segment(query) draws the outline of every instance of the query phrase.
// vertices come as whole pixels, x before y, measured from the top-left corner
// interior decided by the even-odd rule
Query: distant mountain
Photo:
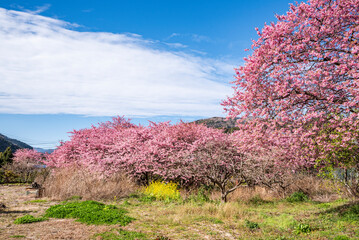
[[[55,150],[53,149],[47,149],[39,148],[35,148],[33,149],[41,153],[51,153]]]
[[[4,152],[8,146],[9,147],[10,147],[12,151],[13,152],[14,152],[18,149],[25,148],[29,149],[33,149],[31,146],[18,140],[9,138],[1,134],[0,135],[0,152]]]
[[[226,118],[220,117],[211,117],[213,118],[202,119],[195,121],[194,122],[198,124],[204,124],[208,127],[213,128],[220,128],[228,130],[232,129],[236,127],[236,119],[231,119],[227,120]]]

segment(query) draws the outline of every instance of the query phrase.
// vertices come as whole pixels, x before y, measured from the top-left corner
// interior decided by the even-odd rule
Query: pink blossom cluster
[[[226,196],[242,184],[261,184],[257,181],[264,177],[269,178],[277,177],[272,171],[284,172],[288,168],[282,168],[279,164],[279,158],[271,164],[272,168],[263,169],[264,163],[269,165],[269,161],[256,157],[250,157],[238,151],[238,134],[226,134],[222,129],[215,129],[193,123],[186,123],[182,122],[172,125],[168,122],[157,123],[151,122],[147,127],[134,125],[122,117],[116,117],[113,121],[94,126],[88,129],[74,130],[69,141],[64,142],[51,154],[47,158],[47,166],[58,168],[74,166],[101,173],[105,176],[124,171],[129,176],[145,184],[156,178],[178,182],[182,185],[200,184],[207,183],[217,185],[222,191],[222,200],[226,201]]]
[[[45,161],[43,160],[47,157],[45,155],[35,150],[31,149],[18,149],[14,154],[13,161],[14,163],[29,164],[41,164]]]
[[[309,0],[308,2],[291,5],[286,15],[277,16],[278,22],[265,25],[261,32],[257,29],[259,39],[253,42],[251,55],[245,59],[245,65],[236,69],[237,76],[234,82],[234,95],[223,102],[223,105],[228,112],[230,117],[239,117],[238,147],[241,152],[253,152],[270,149],[279,149],[286,157],[289,163],[301,166],[311,166],[315,164],[320,166],[335,165],[358,164],[359,112],[359,0]]]
[[[205,164],[213,168],[213,163],[217,161],[219,165],[225,165],[229,168],[235,168],[235,164],[240,160],[230,135],[225,134],[222,130],[209,128],[203,125],[197,125],[193,123],[179,123],[171,126],[169,122],[157,123],[150,122],[148,127],[134,125],[122,117],[118,117],[109,122],[88,129],[74,130],[70,140],[62,143],[47,159],[47,165],[54,167],[64,167],[76,165],[109,175],[116,172],[123,171],[136,178],[150,178],[154,176],[160,176],[165,179],[177,179],[185,182],[198,180],[207,176]],[[227,156],[219,154],[226,151],[232,154]]]

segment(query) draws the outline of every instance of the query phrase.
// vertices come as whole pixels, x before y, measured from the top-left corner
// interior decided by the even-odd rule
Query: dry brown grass
[[[252,188],[250,187],[244,186],[237,189],[232,193],[229,196],[229,201],[247,201],[257,196],[264,200],[272,200],[278,198],[278,193],[272,190],[263,187],[257,186]]]
[[[312,200],[316,200],[326,202],[335,200],[341,197],[345,197],[346,193],[343,190],[341,184],[332,180],[323,178],[317,176],[305,174],[297,174],[293,176],[292,183],[287,190],[287,194],[291,194],[291,193],[299,191],[303,192],[309,196]]]
[[[123,174],[120,173],[114,174],[107,178],[105,178],[98,174],[81,169],[75,168],[64,168],[60,169],[55,169],[46,180],[44,184],[45,191],[44,193],[46,197],[59,200],[64,200],[74,196],[78,196],[85,200],[89,199],[94,200],[100,200],[120,198],[125,197],[132,193],[136,192],[138,186]]]
[[[332,180],[326,179],[316,176],[305,174],[297,174],[291,176],[289,180],[290,182],[289,186],[285,189],[271,189],[263,187],[257,186],[252,188],[245,186],[239,188],[228,196],[230,201],[248,201],[254,197],[258,196],[264,200],[272,200],[277,199],[284,198],[295,192],[301,191],[305,193],[311,199],[315,201],[326,202],[333,201],[341,197],[347,197],[343,187],[341,184]],[[214,199],[218,199],[218,194],[220,193],[213,192],[211,198]]]

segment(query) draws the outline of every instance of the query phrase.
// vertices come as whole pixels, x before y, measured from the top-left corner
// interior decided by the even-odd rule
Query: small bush
[[[0,168],[0,183],[19,183],[21,182],[20,177],[17,173],[12,170]]]
[[[295,229],[295,233],[297,234],[304,233],[310,233],[312,230],[310,226],[307,224],[303,224],[301,223],[297,225]]]
[[[200,188],[197,193],[198,194],[192,194],[186,198],[185,202],[190,202],[200,204],[200,205],[206,202],[210,202],[211,201],[207,194],[205,189],[204,188]]]
[[[259,196],[261,195],[255,195],[255,196],[249,199],[248,202],[249,204],[257,206],[260,205],[265,204],[270,202],[265,200],[264,200]]]
[[[145,195],[151,197],[149,198],[154,198],[158,200],[170,201],[174,200],[178,200],[181,198],[179,190],[177,188],[177,184],[172,182],[167,183],[159,181],[153,181],[149,186],[144,189],[144,193]]]
[[[119,224],[123,227],[135,219],[124,214],[128,212],[124,209],[120,209],[113,205],[105,205],[105,204],[93,201],[84,201],[82,202],[65,202],[62,204],[55,205],[46,210],[45,217],[60,218],[73,218],[78,219],[77,221],[88,224],[93,224],[97,225],[104,224]]]
[[[296,202],[304,202],[309,200],[308,196],[304,193],[302,192],[294,192],[293,194],[286,198],[286,201],[293,203]]]
[[[245,224],[247,228],[248,227],[250,229],[259,229],[259,224],[258,223],[247,220],[245,220]]]
[[[25,215],[25,216],[18,218],[13,222],[16,224],[26,224],[35,222],[39,222],[47,220],[47,218],[45,217],[38,217],[38,218],[31,215]]]

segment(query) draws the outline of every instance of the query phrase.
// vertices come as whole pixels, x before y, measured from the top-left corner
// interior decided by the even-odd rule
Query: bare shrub
[[[53,199],[64,200],[76,196],[80,197],[85,200],[88,199],[99,200],[119,198],[127,196],[137,190],[137,185],[122,173],[115,173],[109,177],[105,177],[99,174],[94,173],[82,168],[70,167],[72,168],[61,168],[53,169],[50,175],[46,180],[44,184],[45,192],[45,196]]]
[[[291,180],[291,184],[286,191],[286,195],[288,195],[298,191],[305,193],[310,199],[318,201],[326,202],[337,199],[343,196],[347,197],[343,187],[341,183],[333,180],[320,177],[313,174],[305,173],[299,174],[293,174]]]
[[[257,196],[264,200],[272,200],[278,198],[278,193],[270,189],[264,187],[258,186],[252,187],[244,186],[243,186],[235,190],[231,196],[230,195],[229,201],[247,201]]]
[[[332,169],[332,176],[330,173],[329,176],[339,184],[341,184],[345,190],[345,191],[349,197],[359,199],[359,162],[358,162],[351,168],[340,168]]]
[[[302,192],[306,194],[309,198],[315,201],[326,202],[332,201],[344,196],[346,197],[343,186],[338,182],[329,179],[325,179],[315,175],[311,174],[299,173],[301,174],[296,173],[296,174],[287,175],[286,180],[288,181],[285,188],[271,188],[259,186],[250,187],[246,186],[243,186],[235,191],[233,193],[229,199],[229,201],[246,201],[254,197],[258,196],[265,200],[270,200],[287,197],[288,196],[295,192]]]

